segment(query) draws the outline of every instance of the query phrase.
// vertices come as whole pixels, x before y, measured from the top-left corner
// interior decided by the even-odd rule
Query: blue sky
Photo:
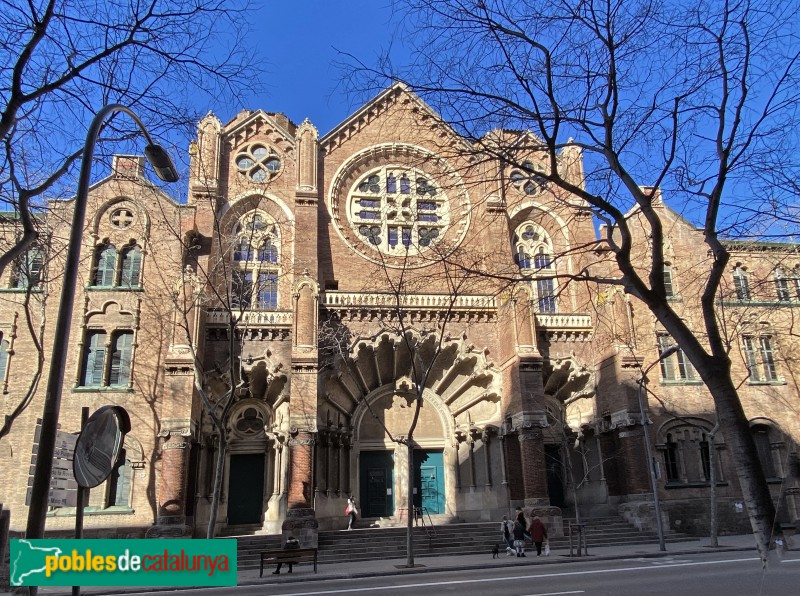
[[[352,54],[368,64],[373,64],[382,50],[389,46],[389,40],[393,29],[391,0],[301,0],[289,1],[257,0],[251,48],[258,75],[266,93],[247,98],[247,105],[210,105],[210,109],[225,123],[242,109],[261,109],[271,112],[282,112],[299,125],[307,116],[323,136],[362,104],[363,97],[354,97],[343,90],[341,70],[335,64],[345,59],[340,52]],[[403,51],[395,42],[392,51]]]

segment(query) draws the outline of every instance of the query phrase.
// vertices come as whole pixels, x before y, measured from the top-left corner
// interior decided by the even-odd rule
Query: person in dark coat
[[[516,520],[521,524],[523,529],[524,539],[530,540],[530,536],[528,532],[528,524],[523,510],[521,507],[517,507],[516,510],[517,515]]]
[[[525,526],[521,523],[519,521],[515,521],[513,530],[514,544],[515,549],[517,557],[525,557],[525,543],[524,538],[525,530]]]
[[[548,537],[547,531],[545,526],[538,516],[534,516],[534,517],[530,524],[529,533],[537,551],[537,556],[540,556],[542,552],[542,544]]]
[[[287,538],[285,543],[283,547],[284,550],[297,550],[300,548],[300,544],[298,540],[294,537],[290,535]],[[278,562],[277,567],[273,574],[279,574],[282,566],[282,562]],[[288,573],[292,573],[292,570],[294,562],[288,560]]]

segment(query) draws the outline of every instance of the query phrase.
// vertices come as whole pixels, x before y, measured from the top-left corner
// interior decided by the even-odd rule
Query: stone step
[[[377,558],[403,558],[406,554],[406,527],[373,528],[362,527],[349,531],[324,531],[319,533],[319,561],[326,563],[349,561],[373,560]],[[499,521],[437,525],[432,527],[419,525],[414,527],[413,534],[415,554],[421,556],[435,556],[461,554],[491,553],[493,546],[501,542]],[[657,541],[656,532],[640,531],[619,517],[603,517],[583,520],[589,549],[595,546],[621,544],[651,544]],[[260,561],[260,551],[280,548],[280,536],[262,535],[246,535],[237,537],[240,569],[258,568]],[[569,536],[551,537],[550,543],[553,549],[564,550],[569,548]],[[665,541],[672,542],[685,539],[682,535],[669,530],[665,535]],[[565,523],[565,532],[569,526]]]

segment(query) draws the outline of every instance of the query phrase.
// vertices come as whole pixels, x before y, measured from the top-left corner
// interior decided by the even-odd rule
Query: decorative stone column
[[[311,503],[313,483],[312,475],[313,471],[313,449],[315,441],[314,434],[307,430],[295,430],[288,442],[289,452],[289,470],[288,509],[282,527],[283,543],[290,534],[300,542],[302,548],[318,547],[318,524]]]
[[[541,428],[531,427],[524,427],[519,429],[519,437],[522,465],[522,472],[524,491],[524,502],[526,506],[536,507],[549,506],[547,487],[543,435]]]
[[[191,443],[196,430],[196,423],[190,419],[164,419],[158,436],[163,439],[161,446],[161,470],[158,489],[158,512],[156,525],[148,531],[147,537],[170,536],[191,536],[191,528],[186,525],[185,505],[187,496],[188,476],[188,465],[190,457]]]

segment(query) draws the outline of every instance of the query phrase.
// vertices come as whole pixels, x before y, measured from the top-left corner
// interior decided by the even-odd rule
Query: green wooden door
[[[265,454],[239,454],[230,456],[230,466],[228,500],[228,525],[261,523],[262,518]]]
[[[393,453],[389,451],[363,451],[360,455],[360,512],[362,517],[386,517],[394,514],[393,486]]]
[[[445,512],[444,480],[443,465],[443,451],[430,451],[416,450],[414,454],[415,476],[415,506],[424,508],[428,514],[440,514]]]

